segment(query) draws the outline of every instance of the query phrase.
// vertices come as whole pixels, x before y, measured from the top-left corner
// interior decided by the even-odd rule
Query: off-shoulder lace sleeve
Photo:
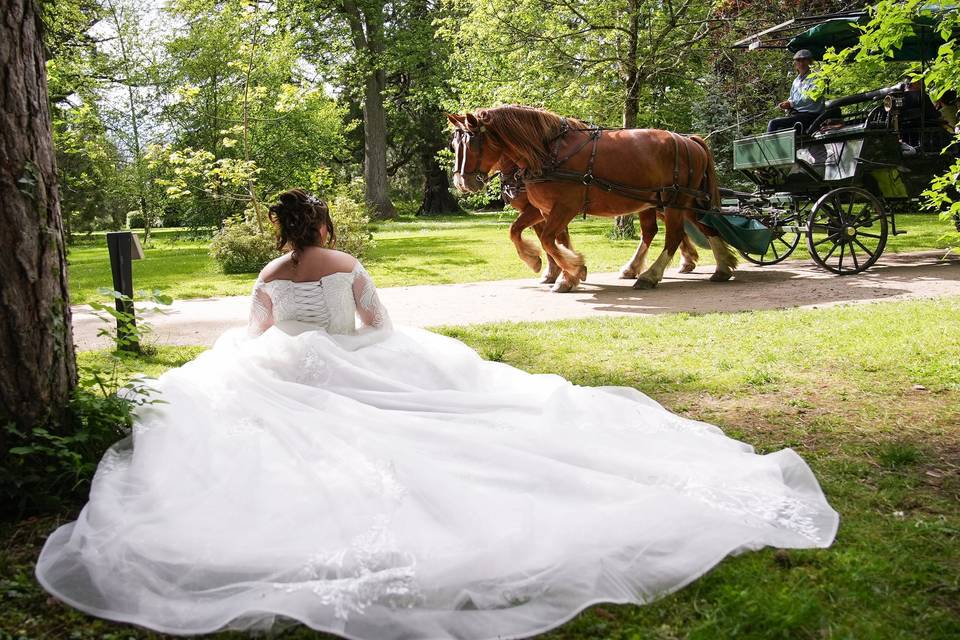
[[[357,312],[364,326],[368,326],[378,329],[389,329],[393,327],[386,309],[380,301],[373,280],[363,266],[358,262],[354,268],[353,291]]]
[[[251,297],[251,303],[248,324],[248,335],[255,337],[261,334],[274,324],[273,309],[272,301],[265,289],[265,283],[258,277],[253,289]]]

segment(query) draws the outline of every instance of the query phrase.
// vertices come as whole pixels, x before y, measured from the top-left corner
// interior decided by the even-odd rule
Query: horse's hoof
[[[690,273],[694,272],[696,266],[692,263],[686,263],[681,265],[679,269],[679,273],[684,273],[682,274]]]
[[[628,269],[621,269],[619,276],[620,279],[635,279],[637,275],[635,271]]]
[[[588,273],[588,271],[586,265],[583,265],[579,271],[578,274],[578,279],[582,282],[586,281]]]
[[[552,274],[548,272],[544,273],[540,281],[540,284],[554,284],[558,278],[558,274]]]
[[[534,272],[539,274],[542,268],[542,258],[536,258],[536,261],[528,264]]]
[[[571,291],[575,287],[572,284],[564,281],[559,281],[552,287],[551,291],[555,293],[566,293]]]
[[[638,290],[649,290],[655,288],[657,283],[644,279],[637,279],[633,286],[633,289]]]
[[[718,272],[714,272],[710,277],[710,281],[715,282],[725,282],[730,280],[733,274],[731,273]]]

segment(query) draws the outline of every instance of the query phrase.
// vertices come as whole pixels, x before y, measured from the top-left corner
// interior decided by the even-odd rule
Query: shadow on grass
[[[700,268],[694,274],[684,275],[670,273],[654,290],[633,290],[630,281],[624,280],[622,285],[586,283],[580,286],[587,295],[577,301],[601,311],[650,314],[685,312],[699,313],[767,309],[818,304],[827,304],[891,298],[912,292],[910,288],[893,286],[889,283],[911,283],[922,281],[960,282],[960,258],[954,257],[942,260],[929,255],[925,258],[891,255],[865,273],[854,276],[835,276],[808,264],[783,264],[776,268],[740,270],[733,280],[725,283],[710,282],[707,277],[711,270]]]

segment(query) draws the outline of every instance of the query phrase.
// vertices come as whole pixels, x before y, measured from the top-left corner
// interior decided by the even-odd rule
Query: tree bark
[[[450,184],[446,170],[438,164],[431,153],[429,159],[424,158],[424,192],[422,201],[416,215],[441,215],[461,212],[462,210],[457,200],[450,191]]]
[[[13,423],[24,430],[61,417],[77,380],[72,334],[63,233],[52,138],[40,20],[33,0],[5,0],[0,35],[0,174],[0,374],[0,424]],[[0,455],[5,456],[7,446],[0,430]]]
[[[350,27],[353,44],[358,56],[366,66],[363,107],[364,139],[364,164],[365,198],[373,216],[379,219],[395,217],[396,212],[389,195],[387,164],[387,141],[386,118],[383,96],[386,85],[386,75],[380,59],[384,51],[383,14],[383,2],[377,2],[362,9],[352,0],[343,0],[343,9]]]
[[[424,177],[423,199],[416,215],[438,215],[461,212],[462,210],[457,200],[451,192],[447,169],[437,161],[437,153],[444,148],[446,141],[444,131],[437,128],[435,123],[443,120],[442,115],[438,113],[436,118],[430,117],[431,113],[428,111],[422,125],[425,138],[421,144],[420,161]]]
[[[386,116],[383,101],[383,92],[386,84],[385,73],[381,68],[370,74],[367,79],[364,103],[364,177],[367,203],[373,216],[378,219],[393,218],[397,214],[390,198],[387,167],[387,141]]]

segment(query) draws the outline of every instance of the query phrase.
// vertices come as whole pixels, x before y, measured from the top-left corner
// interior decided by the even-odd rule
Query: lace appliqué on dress
[[[271,299],[265,289],[267,284],[259,276],[254,285],[251,296],[251,304],[248,322],[247,334],[253,337],[258,336],[273,324],[273,304]]]
[[[312,343],[301,353],[300,365],[295,380],[301,384],[318,387],[322,386],[330,380],[331,373],[324,354],[319,347]]]
[[[416,580],[416,560],[412,553],[400,552],[390,530],[390,518],[382,515],[376,518],[372,527],[352,540],[349,547],[332,552],[318,553],[311,557],[295,578],[296,582],[289,584],[278,583],[274,586],[287,592],[308,590],[314,593],[323,604],[332,606],[336,619],[347,620],[351,614],[362,614],[366,608],[374,603],[397,607],[412,608],[423,601],[423,595]]]
[[[712,486],[689,478],[666,479],[662,478],[650,478],[651,485],[668,487],[683,495],[696,499],[713,508],[764,522],[771,526],[796,533],[813,542],[820,542],[821,529],[815,524],[814,517],[818,512],[816,505],[795,497],[767,491],[754,485],[719,482]]]
[[[354,276],[353,289],[357,311],[364,325],[379,329],[389,329],[393,327],[386,309],[380,301],[373,280],[363,266],[358,262],[353,271]]]

